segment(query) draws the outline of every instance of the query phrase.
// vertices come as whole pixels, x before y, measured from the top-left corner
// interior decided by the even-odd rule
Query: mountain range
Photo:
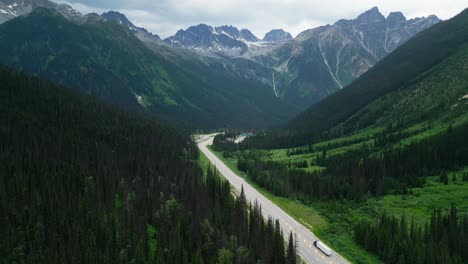
[[[162,112],[170,117],[175,110],[179,119],[187,120],[191,114],[182,114],[186,111],[200,113],[206,125],[216,116],[203,110],[207,103],[195,102],[201,96],[186,95],[174,100],[175,95],[167,96],[174,93],[173,86],[184,78],[174,77],[176,81],[161,86],[156,82],[143,80],[160,79],[162,73],[175,71],[174,76],[189,73],[199,80],[199,89],[187,88],[194,85],[187,82],[181,86],[196,93],[202,93],[206,101],[211,96],[216,99],[214,90],[220,91],[223,98],[233,104],[229,115],[238,120],[231,125],[237,126],[242,118],[238,117],[236,108],[263,114],[257,117],[267,121],[258,123],[255,119],[241,125],[246,126],[254,124],[263,126],[276,124],[338,91],[363,74],[396,48],[418,33],[441,21],[435,16],[407,20],[401,12],[395,12],[385,17],[375,7],[352,20],[341,20],[332,25],[328,25],[304,31],[293,39],[290,34],[280,29],[273,30],[260,39],[247,29],[239,29],[233,26],[214,27],[203,24],[179,31],[173,36],[163,40],[145,29],[135,25],[122,14],[114,11],[106,12],[101,15],[93,14],[83,15],[69,6],[45,0],[0,0],[1,21],[7,21],[18,16],[27,14],[38,7],[44,7],[53,10],[83,30],[111,28],[106,22],[112,21],[137,37],[146,47],[140,46],[137,50],[149,49],[154,53],[141,60],[134,53],[119,59],[118,65],[125,65],[124,58],[135,61],[147,61],[142,68],[148,69],[162,60],[176,68],[165,66],[156,71],[141,70],[147,74],[138,81],[120,81],[113,89],[127,90],[126,96],[110,90],[109,84],[100,86],[110,101],[132,105],[150,112]],[[74,76],[68,68],[64,77],[59,74],[60,70],[53,72],[48,68],[51,62],[62,59],[58,55],[51,58],[43,57],[30,72],[54,80],[72,87],[79,86],[92,94],[93,80],[86,88],[81,76]],[[5,48],[2,63],[25,70],[28,63],[19,48],[11,45]],[[125,34],[112,30],[101,34],[113,43]],[[119,79],[135,75],[128,64],[119,70],[127,69],[117,74]],[[112,65],[105,59],[98,59],[107,73],[113,72],[116,65]],[[61,43],[55,43],[57,49],[61,48],[71,54],[74,50],[61,47]],[[145,92],[133,93],[145,82]],[[181,111],[179,100],[190,106]],[[22,43],[20,39],[4,35],[8,39]],[[88,47],[95,45],[95,40],[89,40]],[[172,92],[162,92],[161,87],[166,87]],[[278,109],[269,115],[267,109]],[[60,35],[68,33],[63,31],[52,33]],[[92,50],[87,49],[88,56],[92,56]],[[215,79],[220,80],[219,84],[213,85]],[[216,125],[229,126],[228,122]],[[22,39],[32,38],[23,34]],[[38,44],[36,53],[42,48]],[[166,108],[172,104],[172,111]],[[126,49],[121,45],[121,53]],[[234,87],[241,84],[245,88]],[[50,30],[44,25],[45,32]],[[146,58],[153,58],[155,63]],[[209,105],[218,104],[212,101]],[[117,88],[123,85],[128,87]]]
[[[164,42],[175,47],[185,48],[204,55],[218,57],[222,56],[233,57],[239,57],[251,59],[257,56],[268,53],[288,41],[292,39],[291,34],[281,30],[273,30],[267,33],[263,39],[258,39],[249,29],[239,29],[230,25],[226,25],[218,27],[214,27],[203,24],[190,27],[185,30],[180,30],[174,35],[164,40]]]
[[[392,12],[386,18],[381,14],[378,8],[374,7],[352,20],[340,20],[332,25],[328,25],[304,31],[293,39],[290,34],[280,29],[272,30],[261,41],[257,38],[247,29],[239,30],[232,26],[212,27],[204,24],[191,27],[186,30],[180,30],[176,35],[163,40],[167,44],[177,47],[185,48],[203,55],[232,58],[233,57],[242,58],[254,61],[272,70],[272,76],[270,85],[274,88],[276,96],[303,109],[334,93],[347,85],[367,71],[383,58],[418,33],[442,21],[434,15],[409,20],[400,12]]]
[[[294,115],[298,110],[275,97],[270,87],[261,80],[262,68],[252,73],[243,69],[252,67],[241,65],[241,70],[233,69],[234,64],[202,57],[175,49],[167,45],[150,48],[134,36],[134,32],[123,27],[118,23],[107,21],[98,21],[91,23],[77,24],[63,17],[59,12],[44,8],[37,8],[29,15],[19,17],[0,25],[0,63],[81,91],[98,97],[108,102],[136,110],[155,114],[162,118],[182,123],[189,127],[211,128],[232,126],[241,127],[262,127],[277,124]]]

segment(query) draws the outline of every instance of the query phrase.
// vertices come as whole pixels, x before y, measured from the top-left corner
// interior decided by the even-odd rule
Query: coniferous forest
[[[278,223],[263,220],[259,206],[248,206],[242,193],[238,200],[232,196],[229,184],[221,180],[212,168],[205,176],[197,164],[198,152],[195,145],[188,136],[150,118],[128,113],[44,81],[4,68],[0,68],[0,216],[0,254],[2,263],[258,263],[295,263],[295,251],[287,250]]]
[[[380,256],[382,260],[388,263],[468,263],[468,253],[466,249],[468,236],[468,216],[464,215],[460,220],[457,216],[457,209],[453,205],[448,215],[443,215],[440,210],[434,210],[430,221],[422,228],[415,225],[413,221],[409,223],[404,215],[401,219],[383,214],[374,225],[365,221],[358,223],[355,229],[355,241],[371,252]]]

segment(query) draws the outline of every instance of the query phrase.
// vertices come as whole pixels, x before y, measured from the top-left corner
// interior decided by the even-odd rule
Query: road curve
[[[350,263],[335,252],[329,257],[324,254],[313,245],[314,241],[318,240],[314,234],[283,211],[254,188],[241,177],[237,175],[230,169],[206,147],[212,144],[215,134],[210,135],[200,135],[196,137],[196,140],[199,148],[217,169],[223,177],[225,177],[235,189],[240,192],[240,191],[243,186],[247,200],[253,203],[256,199],[261,206],[263,214],[265,218],[271,217],[280,220],[282,230],[286,240],[288,239],[291,231],[297,236],[298,245],[297,245],[299,253],[307,263],[318,263],[335,264]]]

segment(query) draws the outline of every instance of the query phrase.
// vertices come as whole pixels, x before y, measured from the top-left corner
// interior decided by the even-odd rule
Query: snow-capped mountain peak
[[[179,30],[175,35],[164,40],[168,44],[178,47],[185,48],[207,55],[222,56],[245,57],[252,57],[271,51],[273,47],[277,47],[278,41],[275,41],[273,37],[271,41],[263,41],[259,39],[248,29],[239,29],[231,25],[225,25],[214,28],[208,25],[202,24],[196,26],[192,26],[185,30]]]

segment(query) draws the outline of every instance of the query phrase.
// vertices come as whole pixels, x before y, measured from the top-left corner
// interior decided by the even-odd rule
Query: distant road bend
[[[318,240],[314,234],[287,214],[272,202],[265,197],[248,183],[241,177],[237,175],[230,169],[206,147],[212,144],[215,134],[210,135],[203,135],[197,136],[196,140],[199,148],[217,169],[230,183],[236,190],[240,191],[243,186],[247,200],[253,203],[256,199],[261,206],[263,214],[265,218],[271,217],[280,220],[282,230],[286,240],[289,238],[290,231],[294,232],[297,238],[298,244],[298,252],[307,263],[320,263],[333,264],[350,263],[335,252],[329,257],[316,248],[313,244],[314,241]]]

